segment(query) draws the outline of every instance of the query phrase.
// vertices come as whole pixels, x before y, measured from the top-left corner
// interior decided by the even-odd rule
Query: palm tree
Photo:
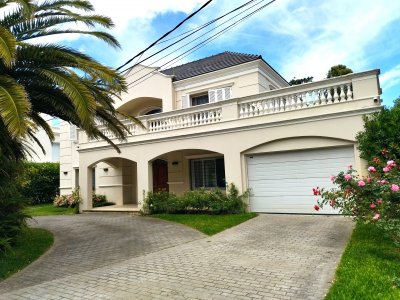
[[[85,34],[101,40],[114,47],[121,47],[116,39],[106,32],[94,29],[99,26],[107,29],[114,26],[110,18],[93,14],[93,6],[86,0],[48,0],[39,2],[30,0],[2,0],[0,4],[0,10],[14,2],[15,8],[0,18],[0,132],[1,140],[0,153],[8,152],[14,147],[26,149],[23,142],[28,136],[34,139],[34,132],[40,127],[45,130],[50,139],[54,139],[53,133],[47,122],[42,118],[42,114],[60,118],[83,129],[90,138],[102,138],[106,140],[118,150],[118,147],[97,129],[96,124],[101,123],[105,125],[120,139],[124,139],[129,131],[118,118],[119,114],[112,104],[126,88],[124,78],[115,70],[102,65],[90,57],[73,49],[55,44],[31,44],[31,40],[52,35],[71,33]],[[75,24],[85,24],[89,30],[79,30],[67,27]],[[22,151],[17,151],[14,156],[19,157]]]

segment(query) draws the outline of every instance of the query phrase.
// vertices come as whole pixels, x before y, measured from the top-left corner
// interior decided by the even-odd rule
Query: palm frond
[[[95,100],[92,95],[87,89],[81,82],[79,77],[73,72],[62,71],[53,69],[41,69],[40,72],[41,74],[62,88],[64,94],[66,94],[73,104],[82,123],[87,126],[93,121],[92,115],[95,110],[96,104]]]
[[[11,67],[15,60],[16,52],[16,40],[12,33],[5,28],[0,26],[0,58],[3,62],[6,67]]]
[[[4,75],[0,75],[0,115],[5,125],[13,137],[14,136],[23,136],[26,132],[28,127],[28,123],[26,118],[30,110],[30,103],[24,87],[19,84],[12,78],[8,76]]]
[[[22,41],[24,41],[33,39],[46,36],[62,34],[79,34],[93,36],[105,42],[109,45],[115,48],[119,48],[121,47],[119,43],[115,37],[108,33],[100,31],[85,31],[81,30],[63,29],[50,29],[48,30],[42,30],[34,33],[26,37],[21,37],[17,40]]]
[[[50,141],[54,141],[55,138],[54,133],[51,127],[48,122],[43,119],[37,112],[31,111],[30,116],[30,117],[35,124],[43,129],[47,135],[49,137]]]

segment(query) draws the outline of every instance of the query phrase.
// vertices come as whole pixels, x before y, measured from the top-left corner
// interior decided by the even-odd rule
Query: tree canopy
[[[97,122],[103,124],[120,139],[124,139],[129,130],[118,118],[119,113],[114,107],[114,101],[126,88],[125,80],[116,70],[105,66],[77,50],[53,43],[39,44],[29,42],[40,37],[72,33],[86,35],[102,40],[112,47],[120,47],[118,41],[109,33],[96,29],[100,27],[108,29],[114,25],[111,19],[104,16],[93,14],[94,8],[88,1],[60,0],[35,1],[30,0],[5,0],[0,3],[0,11],[14,1],[17,5],[12,11],[3,11],[0,22],[0,133],[2,144],[0,148],[3,155],[7,154],[18,158],[27,148],[24,142],[29,136],[38,142],[34,135],[37,128],[43,128],[51,139],[55,139],[49,124],[42,118],[43,114],[62,119],[76,125],[85,131],[90,138],[103,138],[118,149],[96,126]],[[79,24],[84,24],[88,30],[80,30]]]
[[[388,159],[400,160],[400,97],[394,101],[394,106],[390,108],[383,107],[382,111],[364,117],[364,131],[358,133],[357,138],[361,155],[361,157],[370,162],[377,159],[385,163]]]
[[[336,65],[335,65],[330,68],[327,74],[327,78],[329,78],[341,76],[351,73],[353,73],[352,69],[351,69],[344,65],[340,64]]]
[[[312,77],[308,77],[297,79],[294,77],[291,81],[290,79],[289,83],[291,86],[296,85],[302,84],[304,83],[308,83],[313,81],[313,77],[311,76]]]

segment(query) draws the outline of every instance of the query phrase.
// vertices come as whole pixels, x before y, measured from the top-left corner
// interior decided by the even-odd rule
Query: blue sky
[[[331,66],[339,63],[347,65],[356,72],[373,69],[381,69],[380,81],[383,92],[384,105],[390,105],[400,94],[400,0],[336,0],[326,1],[304,0],[277,0],[272,4],[189,56],[177,62],[176,65],[225,51],[233,51],[246,53],[259,54],[287,80],[309,76],[313,76],[314,80],[323,79]],[[144,48],[171,28],[206,1],[202,0],[160,0],[134,1],[113,0],[111,6],[108,0],[92,0],[97,12],[111,17],[117,25],[111,32],[120,40],[122,50],[115,50],[93,39],[74,36],[53,39],[74,47],[113,67],[117,67]],[[171,36],[196,27],[246,2],[246,0],[214,0],[211,4],[188,22],[178,31]],[[154,65],[157,66],[188,49],[192,45],[185,47],[180,46],[173,48],[175,54]],[[147,54],[161,48],[160,44]],[[208,35],[218,31],[217,29]]]

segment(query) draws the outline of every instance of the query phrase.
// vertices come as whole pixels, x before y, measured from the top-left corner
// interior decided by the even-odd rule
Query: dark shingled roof
[[[160,72],[166,75],[174,75],[174,81],[177,81],[197,76],[211,72],[242,64],[260,59],[262,59],[262,55],[257,55],[238,53],[226,51],[222,53],[191,62],[178,66],[163,70]]]

